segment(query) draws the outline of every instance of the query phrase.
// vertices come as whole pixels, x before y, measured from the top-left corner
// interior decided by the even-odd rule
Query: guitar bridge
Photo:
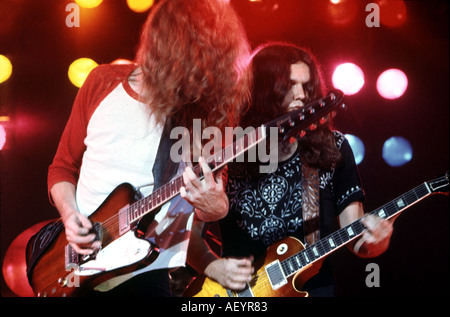
[[[65,247],[65,267],[66,271],[68,271],[73,268],[79,266],[80,262],[79,256],[72,247],[68,244]]]
[[[70,244],[65,245],[65,267],[66,271],[76,268],[85,263],[92,260],[95,260],[98,253],[101,249],[101,246],[97,249],[90,255],[80,255],[72,248]],[[93,224],[91,232],[95,233],[96,237],[95,240],[102,241],[103,237],[103,230],[101,224],[97,222]]]

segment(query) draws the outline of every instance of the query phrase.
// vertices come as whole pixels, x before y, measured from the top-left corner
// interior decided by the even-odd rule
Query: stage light
[[[154,0],[127,0],[127,4],[130,9],[135,12],[140,13],[144,12],[148,10],[153,6],[154,2]]]
[[[404,0],[377,0],[376,4],[377,3],[380,9],[380,23],[386,26],[391,27],[397,27],[401,25],[406,21],[407,15],[407,9]]]
[[[389,165],[393,167],[398,167],[403,165],[412,160],[413,154],[412,148],[409,142],[405,138],[398,136],[394,136],[385,141],[382,150],[382,156],[385,162]]]
[[[68,76],[73,85],[74,85],[79,88],[80,88],[86,79],[92,69],[99,65],[94,61],[92,59],[86,58],[82,58],[75,60],[70,66],[68,72]]]
[[[332,78],[332,82],[334,87],[343,91],[347,95],[353,95],[359,92],[364,85],[364,74],[360,67],[352,63],[345,63],[336,67],[333,73]]]
[[[0,150],[2,150],[6,142],[6,131],[2,125],[0,123]]]
[[[358,6],[355,0],[330,0],[326,6],[326,11],[329,18],[324,20],[326,20],[334,25],[340,26],[344,26],[348,25],[353,22],[356,17],[358,10]]]
[[[87,8],[94,8],[98,6],[102,3],[103,0],[75,0],[75,1],[80,7]]]
[[[364,158],[365,154],[365,148],[364,144],[361,139],[354,135],[350,134],[345,134],[345,136],[349,143],[353,152],[356,164],[360,164]]]
[[[133,62],[131,60],[119,58],[120,59],[117,59],[110,63],[113,64],[133,64]]]
[[[0,55],[0,83],[2,83],[9,79],[12,73],[12,65],[10,61],[6,56],[2,55]]]
[[[378,93],[385,99],[395,99],[400,97],[404,94],[406,90],[408,85],[408,81],[407,77],[404,72],[398,69],[389,69],[380,74],[380,76],[378,77],[376,85]]]

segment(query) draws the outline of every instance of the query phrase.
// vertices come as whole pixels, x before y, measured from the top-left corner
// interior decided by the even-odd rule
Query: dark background
[[[448,170],[449,127],[448,115],[449,103],[448,24],[449,10],[447,1],[406,1],[407,19],[403,25],[393,28],[382,25],[378,28],[367,28],[365,5],[371,1],[343,1],[350,6],[340,11],[330,11],[329,0],[274,0],[251,3],[245,0],[232,0],[247,30],[252,47],[269,40],[290,41],[310,48],[322,64],[326,79],[330,81],[333,70],[338,64],[349,61],[358,64],[365,72],[365,87],[357,94],[346,98],[349,109],[336,117],[337,128],[343,132],[356,135],[365,142],[366,155],[359,167],[367,197],[365,208],[370,211],[377,208],[414,187]],[[71,84],[67,76],[67,69],[72,61],[81,57],[90,57],[98,63],[109,63],[119,58],[133,59],[139,36],[139,31],[148,13],[135,13],[128,9],[125,0],[108,0],[95,9],[81,9],[81,24],[79,28],[70,28],[65,25],[66,5],[73,1],[37,0],[0,0],[0,54],[7,55],[13,65],[13,75],[7,82],[0,84],[0,116],[7,115],[11,120],[2,123],[7,132],[7,141],[0,153],[1,175],[1,253],[2,261],[9,245],[21,232],[41,221],[58,217],[57,211],[49,204],[46,185],[47,169],[52,159],[78,89]],[[390,250],[379,258],[368,260],[357,259],[344,248],[336,252],[338,292],[342,296],[369,296],[448,295],[449,270],[449,218],[448,197],[438,195],[426,199],[408,209],[396,220]],[[408,77],[409,85],[405,95],[396,100],[385,100],[378,95],[375,86],[377,77],[383,70],[394,67],[402,69]],[[380,156],[383,143],[390,136],[402,136],[410,141],[413,149],[413,159],[403,166],[394,168],[387,165]],[[367,263],[377,263],[380,269],[380,288],[368,288],[365,283]],[[7,287],[2,276],[1,296],[14,296]],[[338,24],[329,15],[334,12],[335,17],[343,14]]]

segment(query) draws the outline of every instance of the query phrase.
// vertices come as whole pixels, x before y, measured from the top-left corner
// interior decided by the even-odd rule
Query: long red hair
[[[155,7],[144,25],[136,58],[143,74],[143,101],[149,104],[158,122],[163,122],[166,117],[172,118],[175,125],[191,128],[193,119],[198,118],[202,120],[202,126],[213,126],[222,129],[226,126],[235,126],[238,122],[241,114],[249,104],[252,75],[248,65],[250,50],[242,24],[230,4],[223,0],[167,0],[161,2]]]

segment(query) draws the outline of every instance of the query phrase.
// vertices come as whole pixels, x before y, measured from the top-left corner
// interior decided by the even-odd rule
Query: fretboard
[[[362,234],[365,228],[360,219],[338,230],[328,236],[323,238],[313,245],[306,248],[294,255],[286,259],[280,263],[285,277],[287,277],[294,274],[306,266],[328,255],[334,251]],[[423,183],[379,208],[370,213],[376,215],[387,220],[392,217],[433,193],[428,187],[427,183]]]
[[[182,177],[182,175],[176,177],[169,182],[155,190],[150,195],[131,204],[126,211],[127,215],[128,225],[135,222],[144,216],[158,208],[180,193],[180,189],[184,184]],[[228,146],[214,154],[206,158],[206,161],[213,172],[216,171],[257,145],[257,144],[266,139],[266,128],[262,126],[256,129],[252,129]],[[197,163],[193,168],[194,173],[201,179],[203,178],[201,167]]]

